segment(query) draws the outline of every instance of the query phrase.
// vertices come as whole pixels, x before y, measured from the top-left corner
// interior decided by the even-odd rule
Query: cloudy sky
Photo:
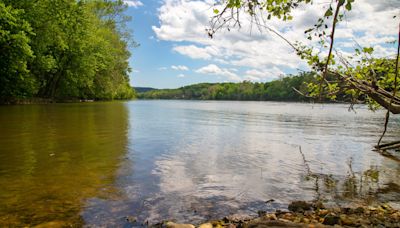
[[[129,7],[127,12],[133,19],[128,25],[134,32],[134,38],[141,46],[137,48],[132,48],[132,56],[129,63],[133,69],[131,76],[131,84],[135,86],[146,86],[158,88],[175,88],[185,85],[203,82],[236,82],[247,80],[262,82],[269,81],[277,78],[281,75],[295,73],[301,70],[308,70],[307,64],[300,60],[289,46],[280,38],[264,29],[253,26],[249,18],[241,17],[242,25],[241,29],[221,30],[211,40],[205,30],[209,26],[210,18],[213,14],[214,0],[124,0]],[[393,56],[396,51],[396,45],[387,43],[396,40],[400,18],[400,0],[356,0],[352,11],[346,14],[337,31],[336,49],[344,55],[352,55],[357,45],[374,47],[376,56]],[[314,0],[314,5],[302,7],[293,12],[294,20],[287,22],[283,22],[276,19],[266,21],[266,25],[278,31],[292,42],[296,41],[309,42],[304,34],[305,30],[312,27],[329,6],[330,0]],[[321,50],[323,54],[327,50]]]

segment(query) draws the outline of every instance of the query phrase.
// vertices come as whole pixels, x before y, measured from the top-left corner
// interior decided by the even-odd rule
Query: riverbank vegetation
[[[248,100],[263,101],[267,100],[274,101],[306,101],[310,99],[300,94],[302,92],[306,93],[308,84],[312,82],[314,79],[315,74],[311,72],[305,72],[298,75],[291,75],[269,82],[262,83],[246,81],[239,83],[203,83],[181,87],[182,88],[172,89],[148,90],[138,94],[138,97],[144,99],[178,99],[201,100]]]
[[[0,0],[0,102],[7,103],[22,99],[29,99],[37,97],[53,100],[96,99],[126,99],[134,97],[134,90],[130,87],[128,74],[129,70],[128,60],[130,56],[128,49],[130,42],[129,32],[124,29],[124,24],[129,18],[124,15],[125,6],[122,1],[113,1],[95,0],[91,1],[57,0],[43,0],[39,1],[23,0]]]

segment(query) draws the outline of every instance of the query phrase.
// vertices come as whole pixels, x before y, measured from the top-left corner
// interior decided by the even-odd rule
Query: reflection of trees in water
[[[7,159],[0,159],[0,178],[0,226],[23,226],[58,220],[71,224],[79,225],[83,223],[80,214],[86,199],[93,197],[105,198],[119,193],[113,186],[115,179],[115,174],[120,162],[119,158],[123,155],[127,142],[126,136],[127,126],[127,111],[123,103],[94,103],[92,104],[67,104],[45,105],[15,106],[0,109],[0,122],[2,129],[0,155]]]
[[[347,164],[347,174],[343,176],[336,176],[329,174],[317,173],[312,171],[300,147],[299,149],[303,159],[303,164],[305,168],[306,172],[303,177],[305,181],[313,182],[315,194],[315,200],[331,200],[336,202],[341,201],[358,201],[360,200],[368,202],[382,199],[393,200],[400,196],[400,186],[391,180],[383,184],[382,183],[381,176],[382,170],[380,170],[378,166],[370,166],[370,168],[360,173],[353,172],[353,161],[351,157]],[[393,197],[386,197],[388,193],[393,194]]]

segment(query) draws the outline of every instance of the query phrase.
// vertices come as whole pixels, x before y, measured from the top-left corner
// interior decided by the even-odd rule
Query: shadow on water
[[[0,140],[0,226],[22,226],[42,224],[64,226],[68,225],[81,226],[84,222],[80,214],[89,198],[118,198],[120,194],[114,186],[116,171],[126,150],[127,140],[126,134],[128,125],[126,107],[121,103],[95,103],[91,104],[68,104],[5,106],[0,107],[0,123],[1,127]]]

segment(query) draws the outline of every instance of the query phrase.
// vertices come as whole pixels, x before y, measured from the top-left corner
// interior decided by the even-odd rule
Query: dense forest
[[[181,87],[176,89],[170,89],[150,90],[138,93],[138,97],[144,99],[185,99],[208,100],[259,100],[282,101],[307,101],[311,99],[301,94],[306,94],[308,91],[308,84],[316,80],[314,72],[305,72],[298,75],[291,75],[269,82],[261,83],[245,81],[238,83],[203,83]],[[340,100],[344,100],[345,99],[344,95],[341,95]]]
[[[11,102],[18,99],[43,98],[54,100],[85,99],[125,99],[134,97],[135,93],[129,84],[129,69],[128,60],[130,55],[127,47],[131,44],[129,33],[123,26],[129,18],[123,14],[126,8],[122,0],[117,1],[95,0],[42,0],[38,1],[26,0],[0,0],[0,102]]]

